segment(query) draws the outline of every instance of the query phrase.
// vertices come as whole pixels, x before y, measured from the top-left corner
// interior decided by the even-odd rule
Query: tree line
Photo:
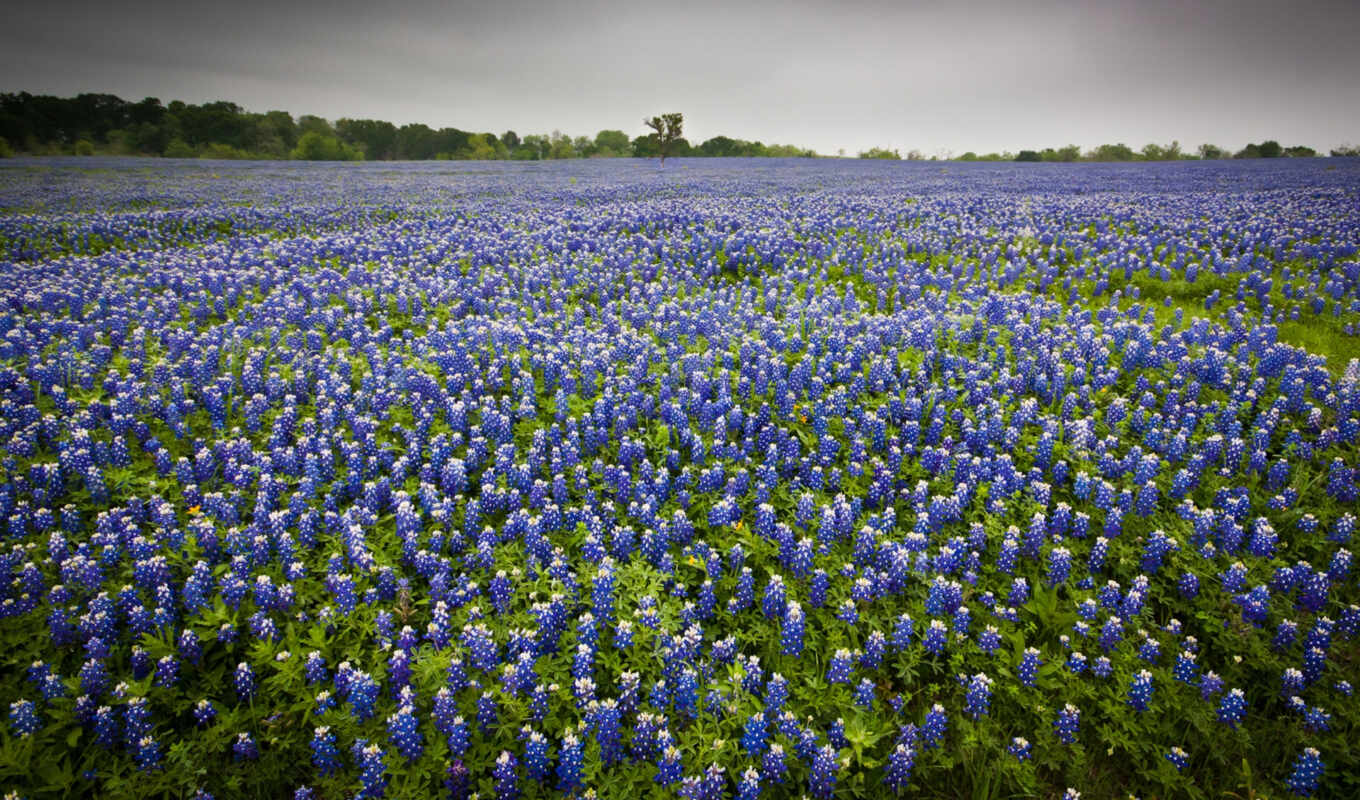
[[[632,137],[620,130],[601,130],[593,137],[572,137],[557,131],[547,134],[471,132],[451,127],[435,128],[419,123],[399,125],[383,120],[341,118],[333,122],[315,115],[294,116],[286,111],[249,112],[231,101],[217,101],[194,105],[175,100],[166,105],[153,96],[134,103],[110,94],[88,93],[66,98],[20,92],[0,94],[0,156],[21,152],[33,154],[104,154],[179,157],[332,160],[508,159],[529,160],[605,157],[660,157],[663,146],[656,132]],[[1153,161],[1191,159],[1297,157],[1318,155],[1310,146],[1289,146],[1268,140],[1233,151],[1209,143],[1187,152],[1175,141],[1168,145],[1148,144],[1137,151],[1123,143],[1106,144],[1084,151],[1075,144],[1057,148],[954,155],[941,150],[929,160],[992,161]],[[679,135],[665,143],[666,157],[817,157],[812,149],[718,136],[694,145]],[[857,154],[861,158],[925,160],[923,153],[875,147]],[[1331,156],[1360,156],[1360,147],[1343,146],[1332,150]]]
[[[658,157],[662,147],[655,133],[632,137],[620,130],[600,130],[594,137],[565,135],[559,131],[543,134],[471,132],[449,127],[436,129],[421,123],[399,125],[381,120],[340,118],[333,123],[315,115],[293,116],[286,111],[250,112],[229,101],[216,101],[196,105],[174,100],[167,105],[155,97],[132,103],[110,94],[86,94],[65,98],[23,92],[0,94],[0,153],[17,151],[35,154],[103,154],[178,157],[327,160],[511,159],[530,160],[611,157]],[[816,157],[812,149],[716,136],[695,146],[680,136],[666,143],[666,156]]]
[[[1260,143],[1250,143],[1236,152],[1210,143],[1202,144],[1194,151],[1184,151],[1177,140],[1165,145],[1150,143],[1137,151],[1123,143],[1106,144],[1084,151],[1074,144],[1058,148],[996,152],[981,154],[969,151],[955,157],[949,154],[931,156],[930,160],[1047,162],[1069,162],[1084,161],[1107,162],[1196,160],[1293,157],[1314,157],[1319,154],[1314,148],[1301,145],[1285,147],[1275,140],[1267,140]],[[859,153],[859,158],[878,159],[903,159],[899,151],[876,147]],[[1360,147],[1343,145],[1330,151],[1332,157],[1360,156]],[[926,160],[925,156],[918,150],[911,150],[904,156],[908,160]]]

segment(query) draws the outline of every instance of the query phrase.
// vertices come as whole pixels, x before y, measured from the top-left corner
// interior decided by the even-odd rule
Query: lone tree
[[[673,144],[681,138],[682,132],[683,118],[681,113],[669,113],[643,120],[644,124],[655,132],[651,135],[655,138],[662,167]]]

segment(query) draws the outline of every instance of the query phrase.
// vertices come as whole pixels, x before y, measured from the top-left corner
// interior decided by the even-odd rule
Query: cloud
[[[1360,4],[1322,0],[1281,4],[1261,0],[1035,2],[764,2],[634,3],[418,2],[185,3],[141,1],[121,4],[64,2],[24,5],[12,11],[0,39],[0,70],[8,90],[71,94],[92,90],[197,102],[226,98],[252,108],[458,126],[468,129],[591,133],[603,127],[641,133],[641,116],[665,110],[682,110],[693,141],[718,134],[812,146],[824,152],[880,145],[909,149],[985,150],[1110,141],[1215,141],[1231,147],[1266,136],[1324,147],[1360,136],[1360,49],[1347,40],[1360,18]]]

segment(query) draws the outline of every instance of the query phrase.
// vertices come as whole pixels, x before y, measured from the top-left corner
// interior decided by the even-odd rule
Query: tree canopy
[[[673,145],[682,138],[683,118],[682,114],[673,112],[655,116],[649,119],[644,119],[644,124],[654,132],[649,136],[655,140],[656,152],[660,159],[662,167],[667,156],[671,154]]]
[[[683,137],[683,114],[669,113],[642,120],[649,132],[632,138],[627,131],[605,129],[592,136],[571,136],[561,132],[522,135],[510,129],[499,135],[416,123],[399,125],[384,120],[341,118],[332,122],[315,114],[295,117],[285,110],[251,112],[225,99],[196,105],[150,97],[133,102],[105,93],[86,93],[67,98],[21,92],[0,94],[0,157],[14,153],[142,155],[173,157],[345,160],[507,159],[521,160],[626,157],[660,158],[687,157],[816,157],[811,149],[717,135],[693,145]],[[1150,143],[1137,150],[1123,143],[1103,144],[1084,152],[1077,146],[979,154],[969,150],[956,158],[962,161],[1144,161],[1185,159],[1307,157],[1318,155],[1313,148],[1267,140],[1232,151],[1209,142],[1187,153],[1176,140],[1166,145]],[[925,157],[918,151],[873,147],[859,153],[861,158],[918,160]],[[1355,156],[1360,149],[1346,145],[1330,150],[1333,156]],[[949,159],[947,151],[935,157]]]

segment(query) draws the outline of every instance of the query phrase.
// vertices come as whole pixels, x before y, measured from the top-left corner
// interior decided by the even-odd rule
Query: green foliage
[[[390,122],[375,120],[341,118],[336,123],[336,132],[346,142],[362,150],[366,160],[388,159],[397,157],[397,127]]]
[[[0,138],[0,158],[9,158],[15,155],[14,151],[9,142],[5,138]]]
[[[1136,155],[1132,149],[1122,142],[1115,144],[1103,144],[1086,154],[1085,159],[1093,161],[1135,161]]]
[[[631,151],[631,144],[627,134],[618,130],[600,130],[593,140],[594,151],[593,155],[603,157],[612,157],[629,155]]]
[[[399,126],[383,120],[341,118],[334,123],[313,114],[294,117],[286,111],[249,112],[233,102],[219,100],[196,105],[173,100],[167,106],[154,96],[132,103],[114,95],[89,93],[67,98],[24,93],[0,94],[0,136],[10,148],[37,154],[71,153],[223,158],[298,158],[297,152],[317,153],[314,142],[299,152],[300,139],[311,132],[335,140],[345,147],[329,150],[327,159],[353,160],[352,152],[364,160],[491,159],[529,160],[601,157],[816,157],[812,149],[716,136],[692,147],[682,136],[683,115],[669,114],[643,121],[653,132],[631,140],[620,130],[602,130],[592,137],[555,134],[522,138],[512,130],[497,136],[415,123]],[[1201,144],[1195,154],[1186,154],[1175,140],[1167,145],[1149,143],[1137,151],[1122,143],[1100,145],[1083,153],[1077,145],[1019,152],[963,153],[958,161],[1042,160],[1047,162],[1212,159],[1229,157],[1230,152],[1212,144]],[[1274,139],[1246,145],[1235,158],[1314,157],[1318,151],[1303,145],[1284,147]],[[918,149],[904,153],[874,146],[858,157],[913,160],[925,158]],[[1360,156],[1360,148],[1344,145],[1329,151],[1332,156]],[[668,118],[674,117],[674,130],[668,133]],[[652,123],[661,124],[662,139]]]
[[[249,159],[255,157],[254,155],[222,143],[211,143],[204,148],[199,157],[204,159],[237,160]]]
[[[548,140],[549,144],[547,157],[554,159],[568,159],[576,157],[576,150],[574,149],[573,140],[559,130],[554,130]]]
[[[1260,143],[1249,143],[1240,151],[1235,154],[1234,158],[1267,158],[1290,157],[1313,157],[1317,155],[1316,150],[1307,146],[1297,145],[1286,148],[1282,147],[1279,142],[1272,140],[1267,140]],[[1345,154],[1333,149],[1332,155]]]
[[[716,136],[705,141],[693,150],[693,155],[711,157],[815,157],[816,153],[812,150],[789,145],[766,145],[758,141],[750,142],[723,136]]]
[[[993,152],[980,155],[972,151],[968,151],[961,155],[957,160],[962,161],[989,161],[993,162],[1014,160],[1014,155],[1008,152]]]
[[[1043,160],[1039,152],[1032,150],[1021,150],[1016,156],[1015,161],[1020,162],[1039,162]]]
[[[683,117],[681,113],[671,112],[643,120],[644,124],[654,132],[650,135],[655,141],[657,154],[663,166],[667,156],[675,154],[677,143],[682,141],[683,125]],[[688,151],[688,142],[684,147]]]
[[[289,157],[298,160],[327,161],[362,161],[363,155],[356,149],[333,136],[313,130],[302,135]]]
[[[197,155],[193,148],[188,145],[183,139],[175,138],[169,142],[164,151],[164,156],[168,158],[193,158]]]
[[[1072,162],[1078,160],[1081,156],[1080,148],[1074,144],[1057,149],[1051,148],[1044,149],[1041,153],[1042,160],[1046,162]]]
[[[505,146],[492,134],[471,134],[468,139],[468,144],[453,156],[459,160],[492,160],[505,157]]]
[[[643,135],[634,138],[631,143],[631,149],[634,156],[637,157],[647,158],[656,157],[659,153],[655,137],[650,135]]]
[[[1174,141],[1170,144],[1165,146],[1161,146],[1154,143],[1147,143],[1140,152],[1140,160],[1149,161],[1180,160],[1181,156],[1181,149],[1178,141]]]

